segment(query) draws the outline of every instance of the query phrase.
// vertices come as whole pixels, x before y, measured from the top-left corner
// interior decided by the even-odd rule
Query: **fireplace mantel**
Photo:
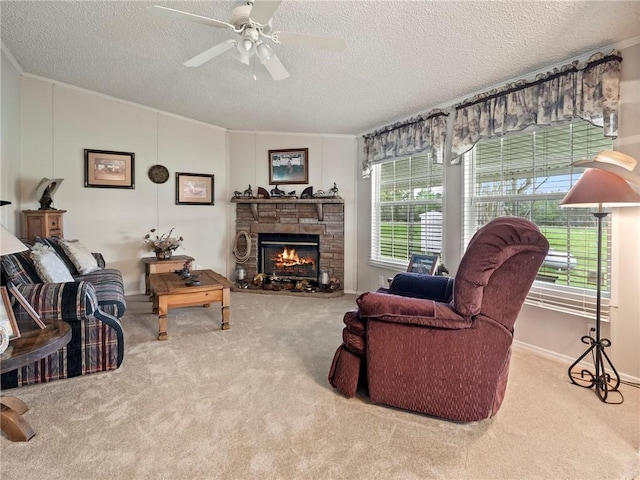
[[[251,211],[253,216],[256,221],[259,219],[258,208],[259,204],[315,204],[318,221],[324,221],[324,213],[323,204],[343,204],[344,200],[341,198],[330,197],[320,198],[301,199],[289,197],[264,199],[258,198],[241,198],[232,198],[230,202],[239,203],[250,204]]]

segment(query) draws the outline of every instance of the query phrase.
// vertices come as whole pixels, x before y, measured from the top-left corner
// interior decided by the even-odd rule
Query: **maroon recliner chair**
[[[329,375],[329,382],[349,398],[355,395],[358,384],[367,388],[372,402],[462,422],[476,421],[494,416],[502,404],[507,384],[514,324],[524,301],[549,248],[548,242],[535,225],[526,219],[515,217],[501,217],[486,224],[472,238],[462,259],[455,278],[452,298],[412,298],[394,294],[395,277],[388,292],[367,292],[357,299],[357,309],[346,313],[344,319],[343,343],[336,352]],[[442,293],[446,291],[438,277],[431,277],[431,281]]]

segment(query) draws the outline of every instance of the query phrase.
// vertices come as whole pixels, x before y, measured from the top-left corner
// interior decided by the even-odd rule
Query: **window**
[[[591,158],[600,151],[612,149],[612,140],[603,136],[602,129],[583,121],[572,123],[478,142],[465,159],[465,191],[464,232],[466,245],[475,231],[491,219],[503,215],[513,215],[527,218],[537,224],[550,243],[550,251],[530,292],[527,302],[534,304],[591,317],[595,316],[595,294],[597,275],[597,225],[590,209],[560,208],[559,202],[584,170],[570,167],[571,162],[584,158]],[[603,236],[602,317],[608,317],[610,290],[609,276],[610,266],[610,228],[605,221]]]
[[[443,165],[433,162],[431,155],[424,154],[419,156],[405,158],[374,165],[372,171],[372,201],[371,264],[388,268],[405,269],[412,254],[421,253],[442,254],[442,226]]]

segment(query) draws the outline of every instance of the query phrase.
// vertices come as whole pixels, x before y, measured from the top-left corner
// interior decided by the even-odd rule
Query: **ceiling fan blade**
[[[255,0],[252,8],[250,12],[250,19],[254,22],[262,25],[266,25],[269,21],[279,6],[282,0]]]
[[[271,35],[274,42],[286,45],[308,47],[334,51],[342,51],[346,49],[346,41],[340,38],[316,36],[290,32],[275,32]]]
[[[284,80],[290,76],[288,72],[277,56],[274,53],[269,59],[263,62],[263,64],[274,80]]]
[[[189,13],[161,6],[156,5],[148,7],[153,12],[160,15],[192,21],[218,28],[223,28],[235,30],[234,26],[228,23]]]
[[[228,40],[205,51],[185,62],[183,65],[189,67],[197,67],[219,55],[233,48],[237,44],[236,40]]]

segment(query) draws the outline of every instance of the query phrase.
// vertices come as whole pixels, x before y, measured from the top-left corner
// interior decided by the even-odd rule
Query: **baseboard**
[[[522,348],[539,354],[545,357],[551,358],[565,362],[566,362],[567,368],[576,360],[574,358],[533,345],[520,341],[514,340],[515,345]],[[618,372],[622,380],[635,383],[640,383],[640,378],[625,374],[621,372]],[[593,367],[592,363],[582,361],[579,365],[586,367]]]

